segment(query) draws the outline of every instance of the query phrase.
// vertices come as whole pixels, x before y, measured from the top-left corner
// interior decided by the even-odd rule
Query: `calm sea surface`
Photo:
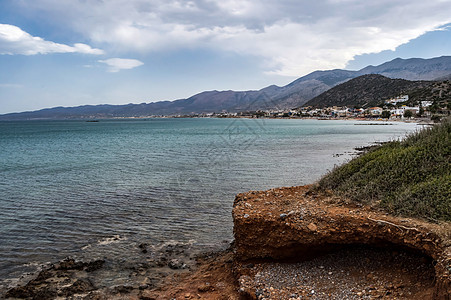
[[[312,183],[336,165],[350,159],[353,148],[400,137],[418,128],[415,124],[396,123],[389,125],[362,126],[365,122],[349,121],[283,120],[217,119],[150,119],[146,120],[102,120],[96,123],[80,121],[54,121],[0,122],[0,285],[42,263],[56,261],[67,256],[86,257],[106,256],[119,257],[126,255],[129,248],[144,242],[155,244],[171,240],[192,243],[200,247],[209,247],[232,239],[232,223],[231,212],[234,195],[241,192]]]

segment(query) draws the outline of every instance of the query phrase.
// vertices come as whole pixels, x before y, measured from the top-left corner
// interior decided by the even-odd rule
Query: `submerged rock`
[[[185,263],[182,261],[178,259],[171,259],[168,264],[168,266],[172,269],[182,269],[186,267]]]
[[[57,297],[68,297],[75,294],[86,293],[96,290],[95,286],[85,274],[101,269],[105,261],[103,260],[97,260],[88,262],[76,261],[71,258],[67,258],[58,263],[49,267],[48,269],[42,271],[32,280],[25,285],[15,287],[7,291],[4,298],[38,299],[53,299]]]
[[[84,293],[89,292],[95,290],[95,288],[91,281],[88,279],[81,278],[83,279],[77,279],[71,286],[63,288],[62,290],[58,292],[58,296],[68,296],[80,293]]]

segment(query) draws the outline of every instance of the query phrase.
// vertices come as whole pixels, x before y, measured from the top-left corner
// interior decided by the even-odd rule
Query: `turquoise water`
[[[358,126],[365,122],[349,121],[223,119],[149,119],[145,120],[102,120],[96,123],[80,121],[54,121],[0,122],[0,280],[11,278],[39,264],[58,260],[69,255],[83,257],[97,256],[120,257],[131,247],[143,242],[158,243],[171,240],[185,242],[190,241],[201,248],[232,240],[232,226],[231,211],[234,195],[240,192],[283,186],[310,184],[336,165],[350,159],[354,147],[401,137],[417,128],[415,124],[396,123],[392,125]]]

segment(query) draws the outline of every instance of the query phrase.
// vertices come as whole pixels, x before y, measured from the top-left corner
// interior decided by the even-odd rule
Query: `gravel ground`
[[[433,289],[434,281],[434,269],[431,261],[422,256],[398,250],[388,250],[363,247],[354,247],[348,249],[344,249],[307,261],[295,263],[277,263],[273,262],[263,263],[258,263],[252,266],[252,272],[255,276],[241,276],[240,281],[241,287],[251,287],[255,292],[256,299],[379,299],[427,299]]]

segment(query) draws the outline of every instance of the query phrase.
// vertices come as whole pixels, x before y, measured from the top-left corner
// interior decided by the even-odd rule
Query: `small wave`
[[[39,270],[41,270],[51,265],[51,262],[29,262],[22,265],[24,267],[30,267],[35,268]]]
[[[105,238],[100,240],[98,240],[97,244],[100,245],[108,245],[114,243],[115,243],[126,240],[128,239],[126,237],[122,237],[119,235],[113,235],[115,236]],[[84,248],[87,247],[86,245]]]

